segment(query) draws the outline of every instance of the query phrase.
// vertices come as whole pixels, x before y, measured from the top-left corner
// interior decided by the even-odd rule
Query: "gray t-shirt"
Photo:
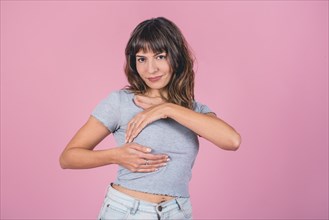
[[[121,166],[118,167],[117,178],[114,183],[133,190],[150,193],[174,196],[179,197],[189,197],[189,190],[188,185],[191,178],[193,165],[198,152],[199,144],[197,135],[194,132],[171,119],[167,118],[158,120],[146,126],[134,140],[135,143],[152,148],[152,154],[167,154],[171,159],[165,167],[161,167],[157,171],[148,173],[132,172]],[[133,100],[134,94],[126,90],[120,90],[111,93],[108,97],[102,100],[93,111],[92,115],[106,126],[113,134],[118,146],[122,146],[125,141],[125,134],[128,122],[138,113],[144,110],[135,104]],[[212,111],[208,107],[197,102],[194,102],[194,111],[201,113],[207,113]]]

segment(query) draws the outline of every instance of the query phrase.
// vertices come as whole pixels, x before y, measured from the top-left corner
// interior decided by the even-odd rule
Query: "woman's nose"
[[[158,68],[155,60],[150,60],[148,64],[148,72],[151,74],[156,73],[158,70]]]

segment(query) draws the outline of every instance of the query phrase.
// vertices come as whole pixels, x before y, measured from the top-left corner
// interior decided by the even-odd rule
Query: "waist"
[[[162,203],[173,199],[176,197],[171,196],[154,194],[137,191],[126,188],[119,185],[113,184],[110,185],[116,190],[120,192],[135,198],[141,200],[153,203]]]

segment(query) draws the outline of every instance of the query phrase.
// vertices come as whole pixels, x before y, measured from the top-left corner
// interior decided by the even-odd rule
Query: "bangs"
[[[153,27],[144,28],[142,31],[135,35],[135,36],[132,40],[130,49],[129,54],[130,55],[134,56],[141,50],[144,52],[150,52],[157,53],[168,52],[168,49],[171,43],[168,40],[168,38],[166,38],[164,33],[160,33],[162,32],[154,25]]]
[[[125,49],[125,56],[126,60],[125,67],[125,73],[129,83],[128,89],[136,94],[145,94],[149,88],[142,78],[137,70],[136,65],[137,61],[136,56],[138,52],[159,54],[160,53],[166,53],[166,58],[169,64],[172,73],[172,77],[164,89],[168,91],[168,102],[176,104],[193,109],[194,91],[194,80],[193,59],[187,43],[179,28],[171,21],[163,17],[159,17],[146,20],[138,24],[131,34]]]

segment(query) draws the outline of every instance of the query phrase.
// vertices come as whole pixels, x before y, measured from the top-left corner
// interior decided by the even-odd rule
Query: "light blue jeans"
[[[116,190],[110,185],[108,188],[103,204],[98,217],[99,220],[115,219],[119,220],[130,219],[136,220],[135,219],[145,220],[149,219],[156,220],[168,219],[172,220],[177,219],[192,219],[192,208],[191,203],[189,198],[177,198],[158,204],[136,199],[132,197],[120,192]]]

